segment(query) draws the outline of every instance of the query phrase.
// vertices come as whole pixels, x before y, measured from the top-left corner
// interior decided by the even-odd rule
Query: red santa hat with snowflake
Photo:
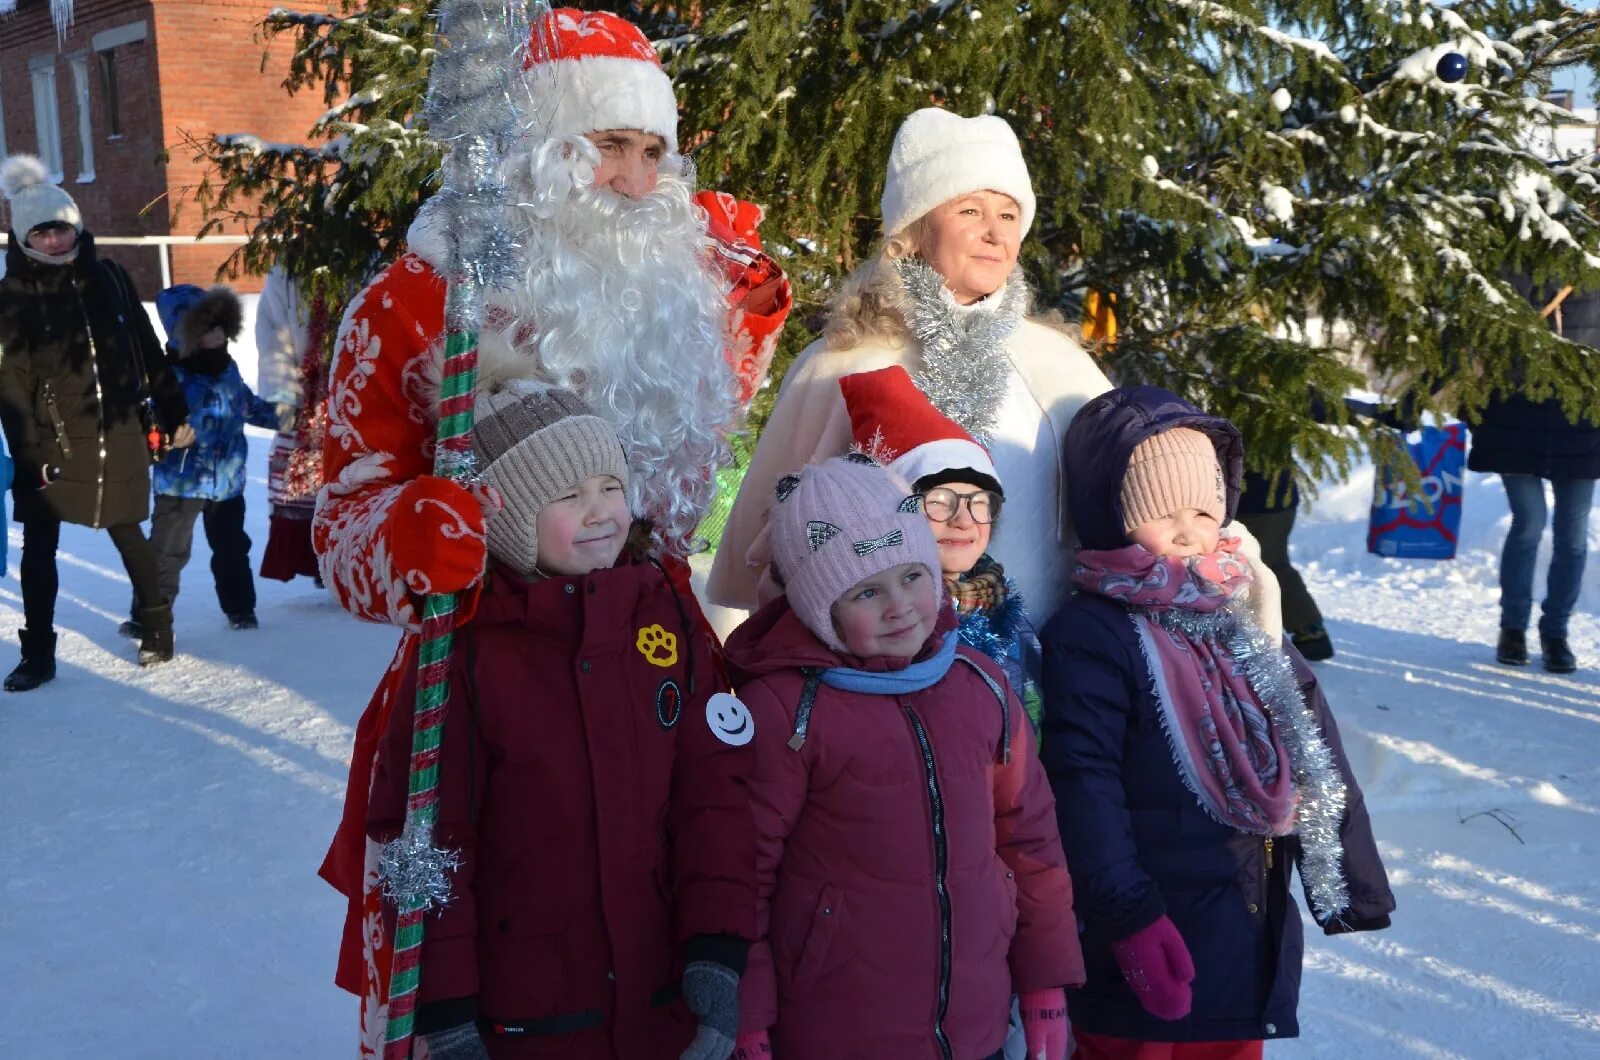
[[[586,12],[573,8],[556,9],[533,26],[533,41],[523,65],[529,72],[537,131],[547,136],[581,135],[608,129],[633,129],[662,136],[670,152],[677,152],[677,104],[673,88],[652,44],[634,24],[607,12]]]
[[[851,420],[855,448],[877,459],[920,491],[953,482],[966,482],[1003,495],[1003,488],[989,453],[965,429],[941,413],[922,393],[904,367],[896,365],[873,371],[843,376],[839,383]]]

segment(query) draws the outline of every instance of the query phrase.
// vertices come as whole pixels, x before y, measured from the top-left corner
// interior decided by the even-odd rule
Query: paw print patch
[[[639,629],[636,640],[636,648],[649,664],[663,668],[674,666],[678,662],[677,636],[665,629],[659,623]]]

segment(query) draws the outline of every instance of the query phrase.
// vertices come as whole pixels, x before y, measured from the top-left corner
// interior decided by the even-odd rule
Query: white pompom
[[[14,199],[21,191],[36,185],[50,183],[47,170],[43,162],[36,156],[25,154],[12,154],[0,165],[0,189],[8,199]]]

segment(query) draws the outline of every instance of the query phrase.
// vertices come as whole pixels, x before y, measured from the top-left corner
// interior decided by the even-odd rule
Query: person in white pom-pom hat
[[[155,553],[140,524],[150,516],[150,432],[181,449],[195,441],[183,392],[169,367],[129,275],[120,265],[99,255],[75,200],[50,179],[41,159],[16,153],[0,163],[0,189],[8,205],[10,236],[0,297],[0,417],[15,462],[14,517],[22,526],[21,588],[25,627],[19,631],[22,659],[3,684],[8,692],[29,691],[54,678],[56,637],[53,624],[58,590],[57,553],[62,522],[107,530],[137,595],[143,602],[140,665],[168,662],[174,653],[170,603],[162,596]]]
[[[805,349],[788,372],[723,538],[709,586],[715,603],[746,608],[756,605],[768,559],[764,531],[774,480],[797,465],[844,453],[850,444],[850,421],[837,384],[840,376],[903,365],[937,407],[986,444],[1007,490],[1007,524],[994,541],[995,556],[1047,614],[1065,596],[1071,556],[1071,530],[1064,517],[1059,447],[1076,408],[1111,386],[1101,370],[1067,333],[1032,315],[1032,295],[1017,263],[1019,250],[1035,219],[1036,199],[1020,144],[1007,122],[997,116],[962,117],[945,110],[925,107],[904,120],[891,147],[881,205],[884,241],[876,255],[847,279],[832,309],[824,338]]]
[[[632,24],[614,15],[563,8],[536,21],[532,48],[506,58],[524,69],[526,133],[501,166],[513,203],[504,240],[525,266],[521,284],[489,294],[479,352],[479,393],[527,379],[574,390],[620,437],[629,469],[629,509],[639,521],[628,555],[662,561],[693,622],[700,622],[683,558],[712,499],[715,469],[728,461],[728,434],[741,423],[741,406],[760,384],[792,299],[784,274],[759,247],[760,209],[722,193],[696,193],[679,150],[676,98],[651,42]],[[418,630],[425,593],[460,592],[463,615],[470,615],[485,574],[485,512],[496,504],[492,489],[472,490],[432,474],[449,245],[439,220],[425,208],[408,238],[408,252],[357,295],[346,312],[330,372],[324,474],[312,534],[324,580],[341,604],[359,617]],[[379,1035],[388,952],[381,940],[382,903],[369,872],[377,853],[361,829],[376,743],[407,665],[395,665],[358,727],[345,814],[321,874],[350,900],[337,982],[362,996],[366,1032]],[[415,648],[408,635],[400,658]]]

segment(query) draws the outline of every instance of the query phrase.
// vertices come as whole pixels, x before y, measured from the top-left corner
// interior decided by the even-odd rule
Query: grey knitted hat
[[[626,489],[629,471],[617,433],[572,391],[522,384],[477,395],[472,439],[483,477],[501,493],[505,505],[487,521],[487,547],[492,556],[525,578],[538,573],[537,515],[544,507],[586,479],[598,475],[613,475]]]

